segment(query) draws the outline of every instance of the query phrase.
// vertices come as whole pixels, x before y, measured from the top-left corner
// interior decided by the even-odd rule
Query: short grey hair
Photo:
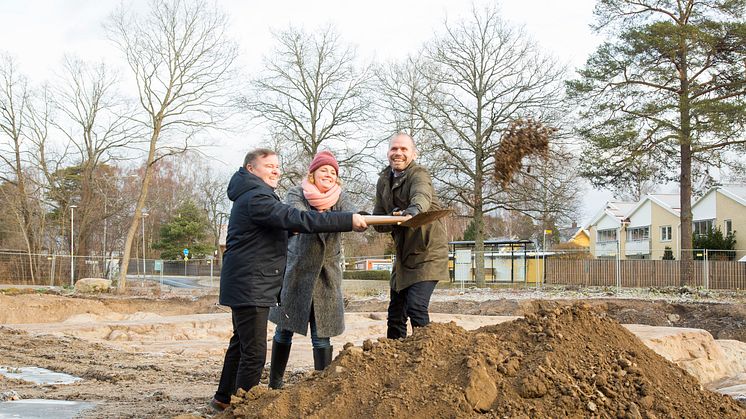
[[[243,166],[244,168],[249,165],[254,163],[258,158],[263,158],[268,156],[277,155],[277,153],[273,150],[265,148],[258,148],[248,152],[245,157]]]
[[[411,143],[412,143],[413,151],[417,152],[417,147],[415,142],[412,136],[408,133],[403,131],[399,131],[391,136],[389,139],[389,145],[396,138],[400,136],[404,136],[410,139]]]

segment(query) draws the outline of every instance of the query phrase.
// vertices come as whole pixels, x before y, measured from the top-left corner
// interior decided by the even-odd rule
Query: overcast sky
[[[262,56],[272,48],[271,29],[286,29],[290,24],[310,30],[330,24],[334,25],[344,41],[357,45],[360,57],[382,61],[402,58],[414,51],[442,27],[445,19],[454,20],[469,13],[473,3],[466,0],[382,0],[361,2],[345,0],[281,1],[217,0],[217,5],[226,11],[230,19],[232,32],[241,47],[241,65],[249,75],[260,68]],[[0,15],[3,23],[0,27],[1,50],[8,52],[16,58],[22,71],[35,84],[54,79],[54,70],[59,67],[64,54],[73,54],[87,60],[97,61],[104,60],[111,65],[121,67],[120,73],[127,75],[119,53],[104,36],[103,23],[120,2],[109,0],[2,0],[0,4]],[[580,67],[601,40],[589,30],[595,0],[505,0],[497,2],[505,20],[517,25],[522,25],[544,50],[574,68]],[[233,138],[208,152],[231,167],[237,165],[226,156],[242,155],[260,140],[258,133],[245,132],[241,139]],[[586,197],[584,220],[589,218],[610,195],[596,190]],[[132,7],[146,7],[147,1],[137,0],[123,3]],[[488,4],[477,0],[477,5]]]

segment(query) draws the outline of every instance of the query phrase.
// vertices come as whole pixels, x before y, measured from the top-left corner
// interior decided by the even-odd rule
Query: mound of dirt
[[[705,390],[693,377],[655,353],[617,322],[583,305],[541,309],[519,320],[468,331],[454,324],[431,324],[403,340],[380,339],[376,342],[366,341],[360,348],[349,344],[325,371],[277,392],[261,386],[233,397],[231,408],[220,417],[306,417],[315,418],[338,417],[405,417],[420,418],[489,417],[615,417],[623,418],[700,417],[746,418],[746,410],[731,398]]]

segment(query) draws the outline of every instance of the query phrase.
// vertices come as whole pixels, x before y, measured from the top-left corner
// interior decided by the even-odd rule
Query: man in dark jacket
[[[288,231],[307,233],[340,232],[353,230],[364,231],[367,227],[362,216],[348,212],[305,212],[282,203],[274,191],[278,184],[280,173],[279,161],[275,152],[267,149],[258,149],[248,153],[241,168],[232,177],[226,190],[233,203],[228,225],[226,250],[224,254],[220,280],[220,304],[231,307],[233,327],[233,333],[226,353],[218,389],[210,405],[221,411],[228,406],[232,394],[239,388],[247,390],[258,384],[266,360],[268,315],[270,307],[277,305],[286,264],[288,236]]]
[[[431,295],[438,281],[448,279],[448,244],[444,225],[442,219],[418,228],[390,227],[376,227],[377,231],[391,231],[396,246],[396,257],[391,276],[390,288],[390,302],[388,308],[387,337],[394,339],[406,337],[408,317],[413,327],[422,327],[429,323],[428,307]],[[400,133],[393,136],[389,143],[388,157],[389,165],[380,174],[377,184],[374,214],[379,215],[397,213],[413,216],[425,211],[442,209],[435,194],[430,175],[424,167],[417,165],[414,161],[417,155],[414,140],[407,134]]]

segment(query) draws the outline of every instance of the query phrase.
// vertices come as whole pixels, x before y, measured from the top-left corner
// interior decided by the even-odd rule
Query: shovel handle
[[[402,216],[376,215],[364,215],[364,219],[367,225],[397,225],[409,219],[411,217]]]

